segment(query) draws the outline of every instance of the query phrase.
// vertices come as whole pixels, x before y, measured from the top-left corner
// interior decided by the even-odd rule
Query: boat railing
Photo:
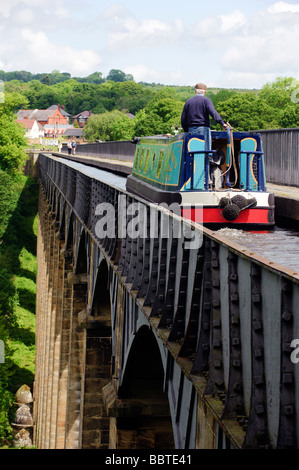
[[[262,158],[263,152],[261,151],[240,151],[240,155],[245,154],[246,156],[246,191],[250,191],[250,174],[251,156],[253,155],[257,155],[257,177],[258,191],[262,190],[263,188],[261,183],[263,180],[263,175]]]
[[[210,155],[216,153],[216,150],[206,150],[200,151],[196,150],[194,151],[190,151],[186,152],[190,155],[190,172],[191,176],[190,181],[190,186],[189,190],[191,191],[199,188],[194,188],[194,155],[199,154],[203,154],[205,159],[204,164],[204,188],[205,190],[209,190],[210,170]],[[187,164],[186,159],[184,163],[185,169],[185,182],[187,179]]]

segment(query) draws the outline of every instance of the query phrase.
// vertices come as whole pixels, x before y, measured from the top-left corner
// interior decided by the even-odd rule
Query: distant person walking
[[[208,87],[202,83],[195,84],[195,96],[187,100],[184,106],[181,117],[181,124],[184,131],[193,134],[199,134],[204,136],[205,142],[205,150],[211,150],[211,129],[210,116],[226,130],[227,126],[224,122],[221,117],[215,109],[211,100],[205,96]]]
[[[77,146],[76,142],[73,140],[71,145],[72,147],[72,154],[75,155],[76,146]]]
[[[68,154],[71,155],[72,150],[72,146],[71,142],[68,142],[67,145],[68,150]]]

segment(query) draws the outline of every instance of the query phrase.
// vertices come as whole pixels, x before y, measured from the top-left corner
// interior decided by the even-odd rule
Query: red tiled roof
[[[42,127],[36,120],[32,119],[18,119],[17,122],[22,125],[27,129],[31,129],[33,126],[36,121],[38,126],[41,129],[43,129],[43,125]]]

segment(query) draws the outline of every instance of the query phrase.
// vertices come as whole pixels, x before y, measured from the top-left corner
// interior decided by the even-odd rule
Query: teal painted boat
[[[182,216],[210,227],[232,226],[241,227],[269,227],[274,225],[274,195],[267,192],[266,185],[264,158],[260,134],[254,133],[233,132],[229,128],[228,131],[212,131],[212,149],[206,152],[204,136],[185,133],[174,136],[162,136],[144,137],[136,140],[136,148],[132,174],[127,177],[127,191],[154,203],[168,205],[175,203],[180,205]]]

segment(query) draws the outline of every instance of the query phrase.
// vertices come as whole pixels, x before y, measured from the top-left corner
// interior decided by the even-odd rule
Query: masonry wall
[[[86,310],[87,288],[86,278],[74,276],[73,267],[72,250],[66,249],[64,235],[58,228],[59,222],[51,211],[42,188],[40,188],[39,205],[39,221],[37,247],[38,272],[37,277],[36,366],[34,389],[34,444],[41,449],[62,449],[91,448],[104,449],[108,447],[109,437],[109,421],[102,399],[102,388],[110,381],[111,338],[94,327],[83,322],[80,314]]]

